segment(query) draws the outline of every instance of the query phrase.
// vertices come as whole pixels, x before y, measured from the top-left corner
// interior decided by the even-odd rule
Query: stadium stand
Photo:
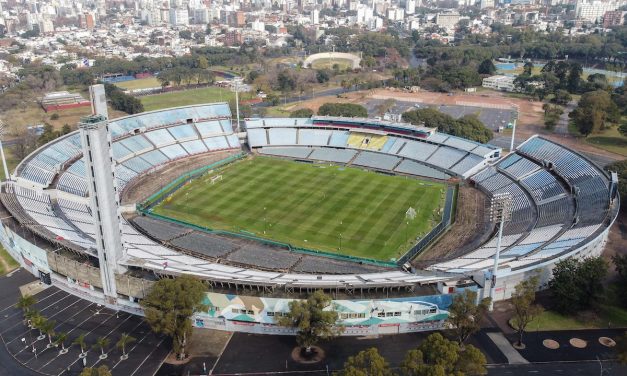
[[[254,151],[263,154],[346,163],[405,174],[444,179],[454,176],[466,178],[489,196],[503,192],[509,192],[513,199],[513,218],[505,227],[500,265],[513,280],[538,267],[549,268],[556,260],[576,253],[589,254],[602,248],[611,220],[610,183],[606,174],[582,156],[548,140],[533,136],[509,156],[493,164],[501,150],[418,127],[361,119],[315,117],[311,119],[254,119],[246,121],[248,144]],[[490,269],[496,249],[495,237],[470,252],[454,259],[434,263],[426,270],[407,271],[327,259],[313,255],[278,249],[171,224],[149,218],[134,217],[131,224],[122,217],[122,240],[126,255],[122,262],[126,266],[156,274],[190,273],[218,284],[289,289],[331,288],[345,291],[390,288],[410,290],[421,284],[466,277]],[[80,139],[76,132],[43,146],[25,159],[14,172],[15,181],[4,183],[0,195],[3,205],[24,229],[58,248],[94,257],[94,224],[86,197],[85,165],[81,159]],[[121,191],[130,182],[149,171],[178,158],[241,146],[231,124],[228,103],[184,107],[129,116],[110,122],[116,177]],[[349,141],[354,133],[368,134],[373,129],[384,134],[376,143],[376,151],[364,149],[364,140],[357,146]]]

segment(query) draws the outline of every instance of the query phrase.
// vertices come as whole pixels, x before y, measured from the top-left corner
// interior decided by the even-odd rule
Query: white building
[[[169,8],[169,23],[173,26],[185,26],[189,25],[189,19],[188,10],[185,8]]]
[[[416,1],[414,0],[406,0],[405,5],[405,12],[407,15],[411,15],[415,13],[416,5]]]
[[[576,18],[592,22],[595,22],[601,19],[606,12],[611,11],[618,9],[621,5],[625,3],[624,1],[620,2],[608,1],[590,1],[578,0],[576,4],[575,13]]]
[[[511,92],[515,91],[515,87],[514,83],[515,77],[512,76],[497,75],[489,77],[483,79],[482,84],[483,87],[488,88],[495,90],[506,91]]]
[[[315,9],[314,8],[311,12],[311,24],[316,25],[320,24],[319,23],[319,10]]]

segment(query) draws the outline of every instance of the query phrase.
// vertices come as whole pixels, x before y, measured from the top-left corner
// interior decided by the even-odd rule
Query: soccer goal
[[[216,183],[217,182],[222,180],[222,175],[216,175],[211,178],[210,182],[212,185]]]

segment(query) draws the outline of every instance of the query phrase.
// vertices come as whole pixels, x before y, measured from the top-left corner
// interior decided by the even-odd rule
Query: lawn
[[[612,127],[601,132],[601,133],[592,135],[586,138],[586,142],[592,145],[596,146],[600,148],[623,156],[627,156],[627,138],[619,133],[616,127]]]
[[[192,89],[160,94],[150,95],[140,98],[145,111],[159,110],[165,108],[207,103],[216,102],[227,102],[235,98],[235,93],[228,89],[212,86],[196,89]],[[240,101],[252,98],[252,93],[240,93],[239,96]]]
[[[235,98],[235,93],[227,89],[218,87],[204,87],[206,88],[193,89],[139,97],[144,107],[145,111],[149,111],[172,107],[217,102],[228,101]],[[243,96],[239,95],[241,101]]]
[[[183,187],[155,208],[153,212],[209,228],[252,233],[258,236],[302,247],[347,255],[383,260],[397,258],[408,250],[417,236],[424,236],[440,219],[439,209],[443,206],[446,185],[398,176],[389,176],[354,168],[316,164],[308,164],[267,157],[255,157],[233,163]],[[405,213],[410,206],[418,213],[413,220],[406,219]],[[221,174],[223,179],[211,185],[211,177]]]
[[[352,61],[347,59],[335,58],[322,58],[314,61],[310,66],[314,69],[333,69],[333,66],[337,64],[340,70],[344,70],[351,69],[352,65]]]
[[[115,83],[115,85],[123,89],[133,90],[136,89],[143,89],[148,88],[161,87],[160,81],[155,77],[149,77],[147,78],[137,79],[133,80]]]
[[[4,275],[9,272],[19,267],[19,266],[18,262],[13,259],[5,249],[1,246],[0,247],[0,275]]]

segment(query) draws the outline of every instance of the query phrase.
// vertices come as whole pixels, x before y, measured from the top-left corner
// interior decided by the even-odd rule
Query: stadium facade
[[[319,117],[308,119],[247,119],[245,133],[234,132],[229,106],[224,102],[143,113],[103,122],[109,133],[99,138],[110,145],[109,167],[104,157],[84,158],[85,127],[40,147],[19,164],[9,180],[2,184],[0,242],[21,265],[45,282],[86,299],[120,310],[141,314],[139,302],[156,279],[188,273],[207,281],[210,287],[205,302],[210,309],[194,317],[195,326],[258,333],[293,334],[291,329],[275,326],[274,317],[287,313],[289,302],[320,288],[332,294],[345,335],[383,334],[437,329],[443,326],[453,294],[470,287],[486,297],[491,283],[495,279],[495,300],[508,299],[519,281],[537,272],[545,285],[556,262],[569,257],[599,256],[619,210],[615,176],[611,176],[577,153],[540,137],[532,137],[504,158],[500,149],[440,133],[433,129],[366,119]],[[117,204],[117,199],[169,166],[188,159],[220,153],[228,159],[247,152],[305,161],[344,164],[376,171],[474,185],[489,197],[507,191],[512,198],[512,220],[505,225],[497,279],[491,276],[496,240],[493,236],[478,248],[454,259],[438,261],[421,270],[403,267],[404,260],[395,267],[332,259],[286,249],[262,249],[233,258],[234,242],[251,241],[195,229],[137,214],[135,202]],[[107,220],[95,198],[112,193],[116,196],[106,204],[119,207],[117,216],[109,210]],[[111,173],[113,186],[92,185],[97,179],[91,167]],[[117,259],[107,273],[100,273],[109,253]],[[111,241],[111,228],[119,227],[120,241]],[[105,274],[113,279],[108,285],[102,283]],[[200,175],[208,169],[195,169]],[[187,173],[189,180],[198,175]]]

